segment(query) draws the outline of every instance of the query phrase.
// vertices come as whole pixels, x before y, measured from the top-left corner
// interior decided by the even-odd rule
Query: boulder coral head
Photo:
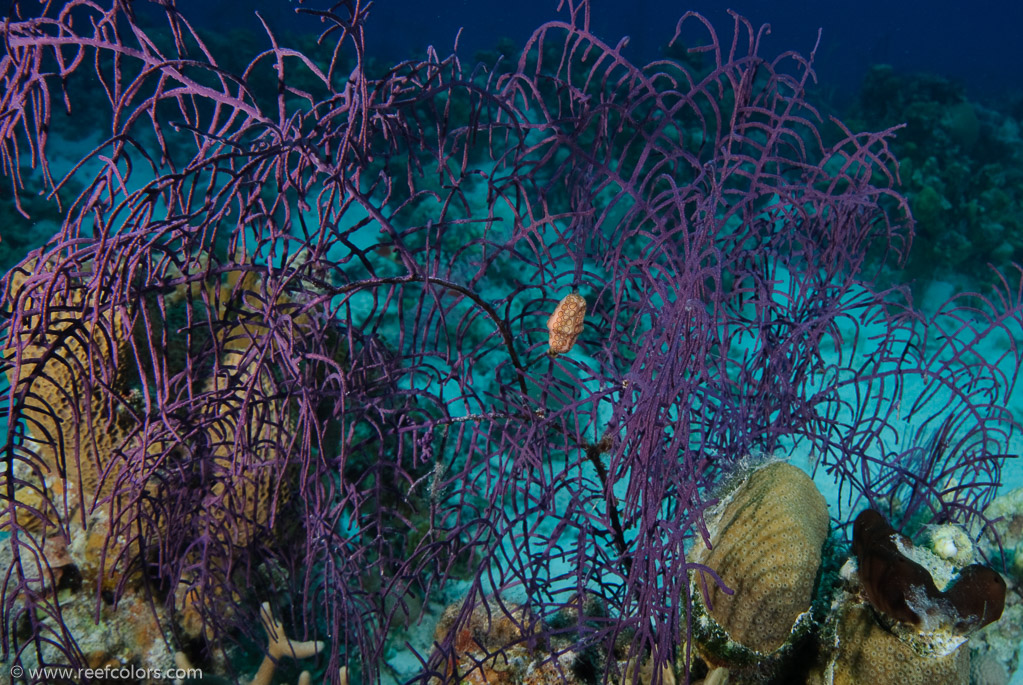
[[[900,539],[905,546],[910,544],[876,511],[866,510],[857,517],[853,531],[853,550],[858,562],[858,572],[865,593],[872,605],[890,619],[903,623],[926,628],[937,622],[948,625],[956,634],[964,635],[995,621],[1001,616],[1005,601],[1006,583],[997,572],[980,564],[971,564],[960,571],[956,580],[944,590],[939,590],[929,571],[923,566],[905,555],[900,549]]]
[[[716,585],[708,589],[708,614],[728,634],[729,644],[714,640],[702,628],[696,631],[702,657],[710,663],[732,667],[776,653],[788,644],[795,629],[808,618],[823,546],[828,535],[829,521],[826,502],[808,475],[797,467],[783,462],[774,462],[753,470],[723,501],[721,508],[707,517],[713,548],[698,544],[693,555],[695,559],[715,569],[729,589]]]

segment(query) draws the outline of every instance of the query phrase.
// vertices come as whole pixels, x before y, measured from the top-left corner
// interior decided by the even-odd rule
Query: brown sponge
[[[858,574],[866,595],[873,606],[891,619],[918,627],[923,621],[922,610],[946,611],[951,607],[956,614],[943,617],[959,635],[966,634],[997,620],[1004,609],[1006,585],[999,573],[976,563],[962,569],[957,580],[944,592],[938,589],[928,571],[920,564],[908,558],[899,550],[896,540],[901,537],[877,511],[866,510],[857,517],[853,531],[853,551],[857,558]],[[912,544],[902,537],[904,546]]]

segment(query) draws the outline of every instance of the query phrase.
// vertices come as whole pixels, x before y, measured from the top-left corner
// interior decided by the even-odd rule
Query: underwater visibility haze
[[[0,682],[106,682],[120,668],[131,682],[354,683],[1008,683],[1020,666],[1023,613],[1023,470],[1018,463],[1023,322],[1023,95],[913,70],[903,51],[838,32],[838,45],[860,45],[871,62],[838,64],[815,26],[789,46],[784,14],[754,6],[755,21],[719,8],[643,5],[628,17],[596,0],[553,1],[524,28],[537,3],[524,3],[496,36],[487,26],[508,9],[467,8],[462,30],[438,37],[395,2],[262,2],[243,11],[225,3],[14,0],[0,29],[0,208],[0,462]],[[817,78],[818,54],[842,88]],[[638,45],[622,39],[628,25],[641,25]]]

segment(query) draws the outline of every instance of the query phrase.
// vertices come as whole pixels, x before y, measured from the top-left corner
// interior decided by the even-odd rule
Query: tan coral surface
[[[81,284],[47,272],[50,267],[40,267],[32,274],[20,270],[12,274],[10,284],[11,297],[17,301],[14,332],[20,351],[13,343],[1,351],[5,360],[12,364],[7,373],[9,381],[24,398],[20,413],[28,428],[23,451],[35,454],[47,488],[53,494],[67,494],[67,512],[54,512],[40,491],[26,487],[17,500],[29,506],[17,508],[18,526],[34,532],[51,523],[90,511],[95,502],[111,495],[120,469],[110,463],[120,455],[134,426],[129,415],[113,397],[118,394],[124,396],[133,366],[129,327],[123,316]],[[49,519],[44,521],[28,507],[34,507]]]
[[[718,514],[709,522],[713,548],[708,550],[700,544],[695,551],[696,560],[714,569],[734,594],[728,595],[716,585],[710,585],[710,614],[735,642],[763,654],[774,652],[786,642],[798,617],[809,609],[823,545],[828,533],[829,520],[826,502],[810,478],[801,469],[782,462],[773,462],[752,472],[723,503]]]
[[[836,638],[837,653],[829,669],[830,678],[810,681],[832,685],[968,685],[970,670],[969,650],[966,644],[945,657],[928,657],[917,654],[911,646],[882,627],[875,620],[873,610],[865,604],[850,601],[841,610]]]

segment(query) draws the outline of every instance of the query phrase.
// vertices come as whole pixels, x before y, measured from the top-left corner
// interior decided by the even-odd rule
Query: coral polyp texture
[[[98,616],[147,610],[162,632],[161,666],[170,654],[220,676],[249,672],[244,651],[265,644],[259,616],[287,630],[288,643],[319,645],[300,665],[317,681],[475,680],[524,651],[542,679],[672,681],[690,678],[694,576],[702,593],[729,586],[727,558],[693,556],[715,493],[755,454],[813,454],[820,475],[835,478],[847,509],[830,512],[840,522],[865,506],[921,524],[985,525],[1015,425],[1006,404],[1017,377],[1020,349],[991,340],[1015,340],[1021,321],[1019,270],[993,274],[989,292],[957,296],[926,317],[913,309],[905,291],[876,284],[908,255],[913,230],[889,144],[897,129],[863,133],[822,117],[807,100],[813,56],[763,54],[764,32],[734,14],[723,30],[689,12],[664,37],[672,57],[635,65],[623,42],[607,42],[591,31],[589,2],[570,0],[512,56],[478,66],[436,50],[385,69],[367,53],[367,4],[353,0],[298,6],[323,32],[290,46],[269,24],[247,44],[207,36],[173,3],[14,1],[1,27],[0,165],[13,207],[24,215],[44,201],[60,219],[59,230],[4,277],[0,294],[2,600],[0,618],[3,659],[17,665],[86,665]],[[528,615],[530,629],[508,643],[486,637],[486,656],[466,641],[483,606],[496,626]],[[410,637],[417,620],[456,600],[459,608],[429,645]],[[812,553],[807,550],[799,576],[773,620],[790,623],[804,601]],[[72,127],[93,147],[71,166],[57,162],[52,150]],[[785,631],[740,618],[753,649],[774,649]],[[809,551],[827,528],[817,515],[804,536]],[[145,665],[150,648],[137,644],[122,658]],[[786,519],[800,519],[797,505],[783,498]],[[750,613],[741,599],[730,599],[736,617]]]
[[[712,583],[707,595],[708,614],[726,633],[730,641],[762,655],[769,655],[788,643],[799,618],[807,620],[829,527],[827,504],[809,476],[797,467],[780,461],[756,468],[722,502],[721,509],[708,518],[711,549],[698,545],[693,554],[695,560],[715,569],[726,588]],[[706,660],[723,665],[739,665],[726,644],[708,643]]]
[[[830,685],[852,685],[862,683],[876,683],[880,685],[896,685],[900,683],[943,683],[965,685],[970,682],[970,662],[968,648],[962,647],[944,655],[922,656],[909,644],[882,627],[876,620],[870,607],[862,604],[844,604],[836,618],[839,628],[835,636],[836,652],[824,675],[808,682]]]

